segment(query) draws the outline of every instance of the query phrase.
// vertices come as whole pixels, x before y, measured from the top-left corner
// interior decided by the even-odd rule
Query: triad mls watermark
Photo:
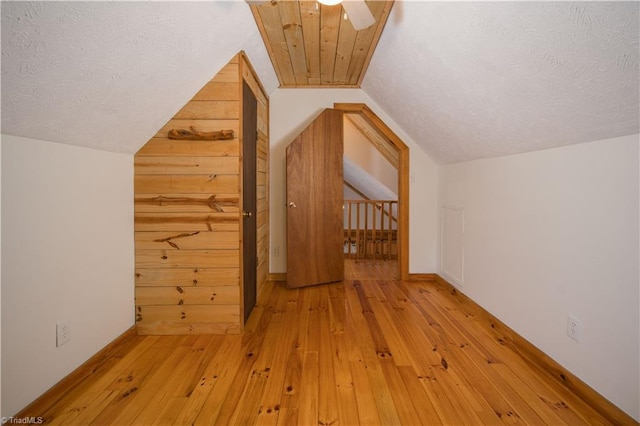
[[[35,416],[28,417],[15,417],[11,416],[9,417],[4,417],[0,418],[0,424],[4,425],[9,424],[39,425],[44,423],[44,417],[33,417]]]

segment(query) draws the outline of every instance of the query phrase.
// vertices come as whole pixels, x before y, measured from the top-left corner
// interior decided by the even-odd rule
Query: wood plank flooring
[[[90,375],[53,399],[41,398],[19,415],[44,417],[46,424],[75,425],[252,425],[425,425],[544,424],[554,425],[609,424],[584,402],[542,372],[533,369],[514,352],[502,344],[471,315],[460,310],[454,299],[435,282],[406,282],[383,278],[397,273],[397,264],[352,261],[346,269],[348,278],[343,282],[291,290],[279,282],[269,286],[250,318],[246,331],[242,335],[137,336],[118,348],[114,355],[97,366]]]

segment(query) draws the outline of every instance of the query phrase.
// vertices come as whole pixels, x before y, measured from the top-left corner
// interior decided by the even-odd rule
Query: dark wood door
[[[243,291],[243,310],[245,324],[256,303],[257,293],[257,195],[257,103],[255,95],[247,84],[243,81],[242,142],[242,227]]]
[[[326,109],[286,148],[287,229],[287,287],[294,288],[343,280],[344,274],[343,243],[343,111]]]

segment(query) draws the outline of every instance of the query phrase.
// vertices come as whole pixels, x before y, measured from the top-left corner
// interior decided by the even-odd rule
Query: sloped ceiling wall
[[[351,160],[346,156],[343,157],[343,166],[344,180],[357,189],[371,200],[397,200],[398,198],[397,194],[385,186],[378,180]]]
[[[437,162],[450,163],[639,133],[638,36],[639,4],[635,2],[455,2],[396,1],[361,87],[403,130]],[[277,80],[248,5],[242,0],[227,1],[175,2],[0,2],[2,13],[2,133],[133,154],[141,146],[237,52],[244,48],[269,93],[277,89]]]
[[[246,51],[268,91],[273,91],[278,83],[247,3],[238,1],[205,1],[201,2],[2,2],[2,132],[10,134],[112,151],[134,153],[240,50]]]
[[[454,2],[398,1],[394,6],[362,86],[433,159],[443,164],[508,154],[639,133],[639,2]]]

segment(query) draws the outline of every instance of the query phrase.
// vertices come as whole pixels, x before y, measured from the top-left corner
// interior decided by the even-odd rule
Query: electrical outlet
[[[579,343],[581,339],[582,329],[582,322],[574,316],[570,315],[569,314],[567,322],[567,334],[569,337]]]
[[[56,346],[58,347],[64,344],[69,341],[71,337],[70,334],[70,325],[68,321],[64,321],[56,324]]]
[[[275,257],[279,257],[280,252],[279,247],[280,246],[274,246],[272,249],[272,256]]]

